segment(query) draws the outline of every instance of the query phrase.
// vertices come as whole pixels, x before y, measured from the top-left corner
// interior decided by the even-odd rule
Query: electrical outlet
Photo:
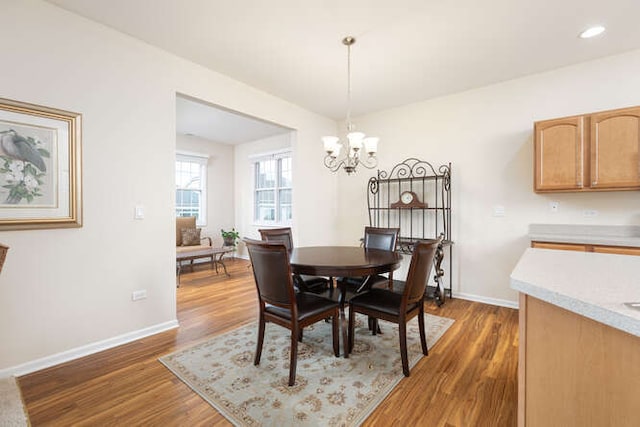
[[[559,206],[559,202],[555,201],[553,201],[549,203],[549,205],[550,211],[554,213],[558,212]]]
[[[497,205],[493,207],[493,216],[496,217],[504,217],[505,215],[505,207],[501,205]]]
[[[587,209],[588,210],[583,210],[583,217],[588,218],[598,217],[598,212],[597,210]]]
[[[135,301],[148,298],[147,297],[147,291],[145,290],[138,290],[132,292],[132,301]]]

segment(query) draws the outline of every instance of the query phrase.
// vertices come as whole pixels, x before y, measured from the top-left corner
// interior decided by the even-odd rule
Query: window
[[[208,157],[200,155],[178,153],[176,156],[176,217],[195,216],[197,225],[202,226],[206,226],[206,173]]]
[[[290,152],[286,152],[263,157],[255,160],[254,167],[254,186],[255,190],[254,207],[254,218],[257,223],[266,224],[287,224],[291,222],[292,216],[292,160]]]

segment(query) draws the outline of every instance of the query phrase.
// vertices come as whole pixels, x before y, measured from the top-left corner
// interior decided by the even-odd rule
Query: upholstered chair
[[[406,336],[406,325],[409,320],[417,316],[419,327],[422,351],[424,355],[428,355],[428,349],[426,341],[424,319],[424,294],[438,245],[442,242],[442,237],[426,241],[420,241],[415,244],[403,292],[399,293],[387,288],[383,289],[373,288],[368,291],[354,296],[349,301],[348,352],[352,351],[354,344],[354,333],[355,313],[362,313],[372,318],[385,320],[399,325],[399,336],[400,350],[404,375],[409,377],[410,373],[408,362]],[[372,332],[376,334],[376,327]]]
[[[331,278],[305,275],[294,275],[293,278],[296,288],[302,292],[321,293],[327,290],[331,285]],[[290,227],[280,228],[262,229],[258,230],[263,241],[274,242],[282,242],[289,252],[294,249],[292,231]]]
[[[302,335],[303,328],[317,322],[328,318],[332,318],[332,333],[334,356],[339,357],[339,316],[338,303],[315,294],[295,291],[289,260],[289,250],[283,242],[267,242],[248,239],[243,239],[250,255],[259,302],[258,334],[254,365],[260,364],[265,331],[265,323],[271,322],[291,330],[290,351],[289,386],[295,385],[297,358],[298,341]]]

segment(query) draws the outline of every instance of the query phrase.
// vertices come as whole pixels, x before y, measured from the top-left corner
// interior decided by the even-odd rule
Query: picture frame
[[[82,185],[81,130],[82,114],[8,99],[0,98],[0,230],[40,229],[57,228],[82,227]]]

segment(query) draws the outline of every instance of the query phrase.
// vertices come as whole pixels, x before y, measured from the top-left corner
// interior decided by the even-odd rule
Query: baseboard
[[[487,297],[477,295],[462,293],[454,293],[454,298],[458,298],[482,303],[504,307],[518,309],[518,301],[513,301],[500,299]]]
[[[121,345],[178,327],[179,325],[177,320],[173,320],[168,322],[163,323],[97,342],[59,353],[29,362],[0,370],[0,378],[11,376],[20,376],[89,355]]]

